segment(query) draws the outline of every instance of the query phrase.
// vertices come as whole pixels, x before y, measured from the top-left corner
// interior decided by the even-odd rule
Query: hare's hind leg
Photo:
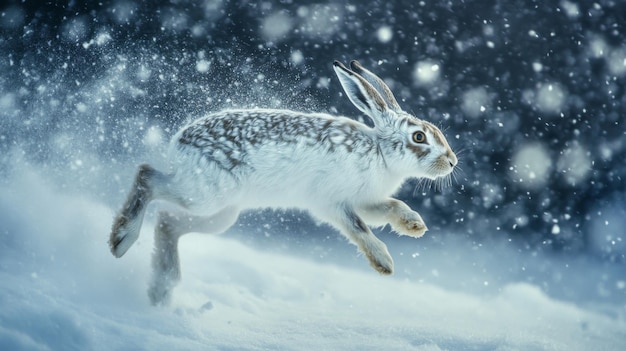
[[[359,209],[359,213],[363,216],[367,223],[374,225],[382,225],[389,223],[397,233],[418,238],[424,235],[428,228],[419,214],[403,202],[396,199],[390,198],[385,201]]]
[[[151,183],[151,179],[156,171],[150,165],[144,164],[139,167],[133,184],[127,199],[120,212],[115,219],[110,236],[109,243],[112,254],[117,257],[121,257],[138,238],[146,207],[153,197],[153,193]]]
[[[134,182],[127,199],[120,212],[115,219],[113,225],[109,241],[110,249],[114,256],[119,257],[123,256],[126,252],[138,238],[146,208],[150,201],[159,198],[169,200],[184,206],[183,202],[179,196],[172,192],[171,181],[171,176],[163,173],[153,168],[149,165],[143,163],[138,169]]]
[[[372,267],[382,274],[393,274],[393,261],[385,244],[375,236],[363,220],[359,217],[355,211],[347,207],[342,207],[338,214],[334,216],[335,220],[333,222],[341,231],[345,235],[349,238],[368,259]]]
[[[180,280],[181,275],[178,248],[178,241],[181,236],[190,232],[213,233],[221,233],[233,225],[238,216],[238,212],[235,208],[229,207],[222,210],[212,216],[207,217],[178,214],[167,212],[160,212],[155,230],[155,246],[152,258],[152,266],[153,272],[148,294],[153,305],[163,305],[169,302],[172,290]]]

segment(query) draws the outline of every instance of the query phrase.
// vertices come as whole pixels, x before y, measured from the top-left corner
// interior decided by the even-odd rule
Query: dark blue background
[[[356,59],[389,82],[405,110],[440,125],[459,154],[462,171],[450,188],[422,190],[415,181],[406,185],[398,196],[422,213],[435,237],[461,233],[477,243],[495,236],[507,236],[523,250],[547,249],[572,253],[588,253],[610,261],[625,262],[623,226],[607,226],[607,232],[598,233],[596,223],[603,221],[602,209],[613,209],[613,219],[626,217],[624,116],[626,112],[625,72],[609,68],[612,57],[626,57],[624,38],[626,3],[613,1],[586,1],[576,4],[578,12],[570,12],[572,1],[376,1],[368,3],[269,1],[259,3],[251,1],[175,1],[153,4],[126,2],[11,2],[2,6],[0,85],[4,99],[0,150],[4,155],[17,145],[29,151],[33,161],[49,165],[51,173],[68,159],[48,146],[62,133],[89,139],[83,150],[95,153],[105,162],[114,165],[125,160],[144,161],[146,157],[141,142],[147,125],[158,124],[169,136],[188,120],[219,109],[231,107],[276,107],[357,116],[332,73],[331,61]],[[541,188],[528,189],[511,172],[513,156],[521,146],[540,141],[553,161],[574,145],[582,145],[590,161],[590,170],[581,182],[571,185],[554,165]],[[243,216],[238,226],[248,232],[261,219],[273,221],[273,233],[289,232],[295,242],[321,230],[299,213],[277,214],[267,211]],[[549,83],[557,83],[566,94],[558,112],[549,114],[523,96]],[[476,117],[468,117],[463,108],[463,94],[478,87],[489,93],[489,106]],[[413,79],[416,62],[435,62],[441,69],[438,84],[421,86]],[[94,188],[94,192],[116,207],[128,185],[125,179],[111,181],[115,190]],[[263,35],[267,17],[278,14],[289,20],[289,30],[275,37]],[[307,29],[307,17],[320,16],[327,27]],[[121,82],[110,76],[117,69],[124,72],[150,71],[146,75],[129,74]],[[389,41],[381,40],[377,31],[386,25],[394,34]],[[486,200],[484,194],[496,188],[499,195]],[[208,63],[208,71],[197,70],[199,60]],[[605,45],[602,52],[593,51],[597,43]],[[321,234],[313,240],[326,240],[327,234]],[[100,171],[115,173],[114,167]],[[95,89],[102,80],[108,84]],[[601,154],[608,146],[610,155]]]

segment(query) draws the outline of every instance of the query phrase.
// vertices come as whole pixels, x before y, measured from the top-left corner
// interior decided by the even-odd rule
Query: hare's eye
[[[426,141],[426,136],[424,132],[418,131],[414,133],[412,137],[414,142],[419,143],[425,143]]]

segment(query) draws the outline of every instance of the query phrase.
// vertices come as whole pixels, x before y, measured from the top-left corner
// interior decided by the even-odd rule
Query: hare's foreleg
[[[153,305],[167,304],[171,296],[171,292],[180,280],[180,263],[178,249],[178,240],[182,235],[193,232],[210,233],[221,233],[233,225],[238,216],[238,211],[230,206],[211,216],[207,217],[178,214],[167,212],[160,212],[155,230],[155,246],[152,258],[152,278],[148,292],[149,297]]]
[[[120,212],[115,219],[113,225],[109,241],[110,249],[114,256],[120,257],[126,253],[126,252],[138,238],[146,208],[150,201],[157,198],[164,199],[175,202],[182,206],[185,206],[181,197],[176,194],[171,185],[171,176],[163,173],[153,168],[150,165],[144,164],[139,167],[133,184],[127,199]]]
[[[369,228],[353,209],[345,207],[340,210],[339,215],[335,217],[334,223],[341,231],[345,235],[349,238],[368,259],[372,267],[382,274],[392,274],[393,270],[393,261],[385,244],[375,236]]]
[[[366,206],[358,211],[368,223],[377,225],[389,223],[395,231],[400,234],[419,238],[424,235],[428,228],[419,214],[403,202],[396,199],[390,198],[383,202],[377,204]]]

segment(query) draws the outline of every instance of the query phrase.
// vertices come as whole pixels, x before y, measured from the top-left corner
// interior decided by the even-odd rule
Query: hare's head
[[[380,78],[364,68],[356,61],[352,61],[349,69],[336,60],[333,67],[348,97],[357,108],[369,116],[373,121],[379,138],[380,149],[389,169],[419,177],[434,179],[450,174],[453,170],[457,163],[457,157],[450,147],[442,132],[434,125],[428,122],[417,118],[405,112],[401,109],[389,88]]]

